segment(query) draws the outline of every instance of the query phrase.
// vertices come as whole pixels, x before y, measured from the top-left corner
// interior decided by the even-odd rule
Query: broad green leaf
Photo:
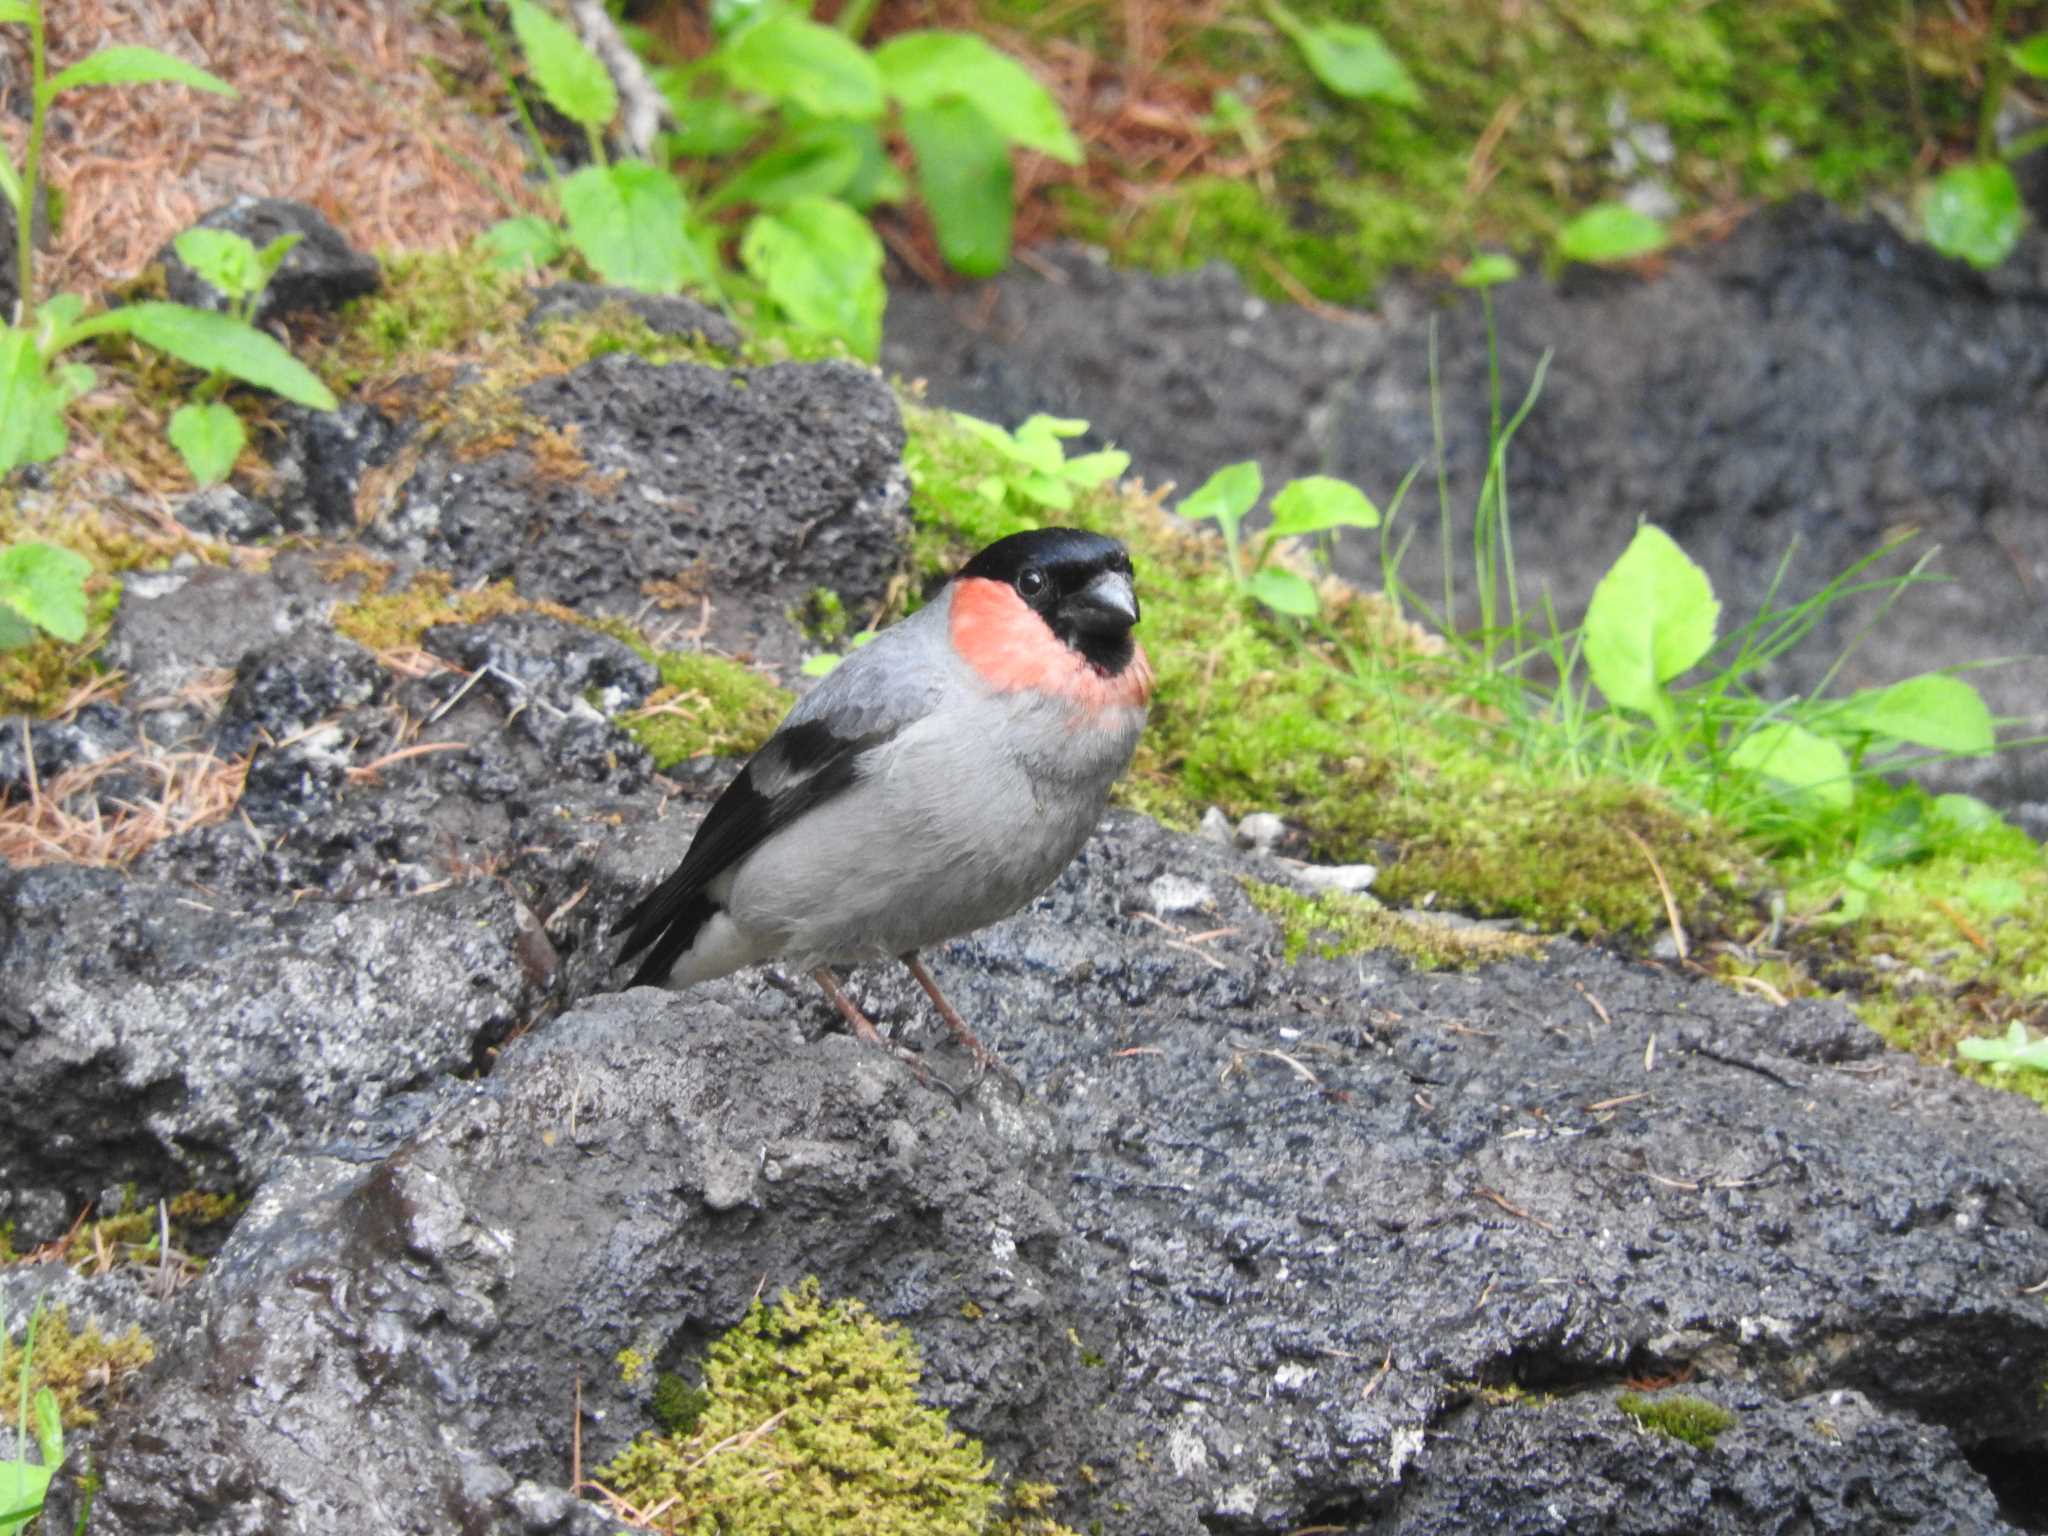
[[[16,327],[0,328],[0,476],[26,462],[42,461],[32,450],[36,444],[38,419],[53,411],[39,351],[32,333]]]
[[[1474,257],[1457,276],[1456,281],[1460,286],[1484,288],[1512,281],[1520,276],[1520,268],[1513,258],[1503,253],[1487,252]]]
[[[2022,71],[2036,78],[2048,79],[2048,31],[2031,35],[2009,49],[2008,54],[2013,64]]]
[[[1014,457],[1047,474],[1062,473],[1065,466],[1065,450],[1062,440],[1086,430],[1086,423],[1035,412],[1018,426],[1012,438]]]
[[[1986,270],[2000,266],[2017,244],[2027,217],[2011,170],[2000,161],[1985,161],[1956,166],[1937,178],[1926,197],[1923,219],[1928,240],[1943,254]]]
[[[707,285],[712,278],[687,230],[687,209],[681,188],[668,172],[640,160],[622,160],[610,166],[584,166],[561,185],[560,198],[572,244],[606,282],[650,293],[674,294],[691,281]]]
[[[196,227],[181,232],[172,243],[178,257],[204,281],[230,299],[240,299],[260,289],[266,280],[257,251],[251,242],[239,234],[224,230]]]
[[[4,602],[0,602],[0,652],[16,649],[28,645],[35,637],[35,630],[9,608]],[[6,1508],[6,1497],[4,1485],[4,1473],[0,1473],[0,1511]],[[4,1526],[0,1526],[0,1533],[4,1533]]]
[[[771,298],[793,321],[807,329],[841,338],[858,355],[871,361],[878,355],[886,293],[881,274],[883,250],[867,219],[846,205],[823,197],[798,200],[779,212],[759,214],[749,225],[741,241],[741,258],[748,271],[765,285]]]
[[[1055,100],[1021,65],[978,37],[959,32],[928,30],[898,34],[874,53],[888,92],[907,109],[931,108],[950,97],[968,101],[1011,142],[1030,148],[1070,165],[1080,164],[1082,152]]]
[[[668,152],[659,158],[666,164],[670,158],[711,159],[737,153],[763,130],[769,118],[727,93],[699,94],[695,88],[701,74],[695,69],[669,68],[653,72],[653,81],[669,105],[676,127],[663,138]]]
[[[873,58],[854,42],[835,29],[792,14],[780,14],[749,28],[721,51],[718,61],[728,80],[739,89],[795,104],[818,117],[869,119],[879,117],[885,107],[881,72]]]
[[[1053,474],[1033,472],[1011,480],[1011,487],[1028,501],[1055,511],[1069,511],[1074,506],[1074,489],[1066,479]]]
[[[216,484],[226,479],[247,438],[236,412],[219,401],[202,404],[187,403],[174,412],[166,433],[196,481],[202,486]]]
[[[561,230],[547,219],[529,214],[502,220],[484,232],[478,241],[489,266],[496,270],[522,271],[544,267],[560,257],[566,247]]]
[[[26,23],[30,17],[29,0],[0,0],[0,24]]]
[[[1669,239],[1662,222],[1619,203],[1606,203],[1594,206],[1570,221],[1558,235],[1557,253],[1567,260],[1595,264],[1625,261],[1653,253],[1663,248]]]
[[[909,195],[909,183],[892,158],[878,121],[839,120],[816,125],[815,131],[832,133],[855,151],[858,161],[855,171],[837,195],[864,213],[880,204],[899,204]]]
[[[65,90],[92,85],[169,82],[227,97],[238,95],[234,88],[209,72],[182,59],[144,46],[125,45],[105,48],[73,64],[45,82],[42,99],[47,103]]]
[[[794,133],[771,150],[751,159],[704,200],[707,211],[745,204],[767,211],[782,207],[806,197],[832,197],[844,190],[862,168],[861,152],[857,143],[828,124]]]
[[[25,1528],[28,1520],[41,1512],[47,1495],[47,1488],[57,1469],[53,1466],[33,1465],[18,1461],[0,1461],[0,1536],[11,1536]]]
[[[611,122],[618,109],[617,93],[608,71],[572,28],[529,0],[507,0],[509,14],[529,71],[550,105],[576,123],[601,130]]]
[[[1069,483],[1083,487],[1095,486],[1121,477],[1129,467],[1131,457],[1127,452],[1111,448],[1079,456],[1066,462],[1061,473]]]
[[[1969,1060],[1988,1063],[1995,1072],[2003,1074],[2019,1069],[2048,1072],[2048,1035],[2033,1037],[2022,1023],[2014,1021],[2005,1037],[1971,1037],[1960,1040],[1957,1045],[1958,1054]]]
[[[1979,911],[1991,916],[1998,916],[2017,910],[2027,899],[2027,888],[2019,881],[2008,876],[1984,874],[1976,876],[1964,882],[1960,890],[1964,900]]]
[[[1258,500],[1263,487],[1262,475],[1257,461],[1246,461],[1220,468],[1175,508],[1178,515],[1191,519],[1214,519],[1233,531]]]
[[[1946,793],[1934,798],[1933,816],[1956,831],[1970,833],[1985,830],[1999,824],[2002,819],[1997,809],[1976,797],[1960,793]]]
[[[1628,548],[1596,585],[1583,626],[1584,657],[1593,681],[1612,704],[1650,714],[1668,725],[1671,707],[1662,686],[1698,662],[1714,643],[1720,610],[1707,575],[1662,530],[1647,524],[1639,527]]]
[[[1254,598],[1268,608],[1291,617],[1313,618],[1319,610],[1319,601],[1313,585],[1297,574],[1280,568],[1265,567],[1252,574],[1246,589]]]
[[[256,252],[256,262],[262,285],[267,285],[284,263],[293,249],[303,241],[304,235],[295,231],[278,236]]]
[[[1010,254],[1014,206],[1012,165],[1005,137],[974,104],[954,96],[926,106],[906,106],[901,114],[902,127],[913,152],[917,185],[932,218],[941,253],[953,269],[969,276],[992,277],[1007,265]]]
[[[817,678],[826,676],[836,669],[843,659],[839,653],[821,652],[808,657],[801,663],[800,671],[803,676]]]
[[[1357,24],[1331,22],[1313,25],[1296,25],[1287,29],[1312,71],[1329,90],[1350,99],[1377,99],[1410,106],[1420,105],[1421,94],[1402,64],[1373,29]]]
[[[1854,798],[1848,759],[1837,745],[1800,726],[1779,721],[1764,726],[1744,737],[1729,754],[1729,763],[1735,769],[1761,776],[1803,797],[1810,797],[1823,805],[1845,810]]]
[[[1993,718],[1979,691],[1961,679],[1941,674],[1924,674],[1881,689],[1866,690],[1851,697],[1828,723],[1945,752],[1977,754],[1993,751],[1997,742]]]
[[[88,620],[83,582],[91,572],[90,562],[72,550],[39,541],[26,541],[0,548],[0,603],[12,609],[17,616],[70,643],[83,640]]]
[[[1363,492],[1348,482],[1330,476],[1314,475],[1292,480],[1272,498],[1270,533],[1275,537],[1303,536],[1343,527],[1372,528],[1380,525],[1380,513]]]
[[[126,333],[205,371],[223,373],[314,409],[331,410],[338,404],[328,388],[271,336],[233,317],[166,302],[149,301],[106,312],[79,323],[68,334],[75,340],[108,333]]]

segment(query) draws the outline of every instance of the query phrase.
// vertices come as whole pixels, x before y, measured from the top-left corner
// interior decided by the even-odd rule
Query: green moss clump
[[[1044,1489],[1029,1484],[1016,1523],[1002,1517],[1003,1496],[977,1443],[948,1428],[944,1414],[917,1402],[921,1366],[915,1346],[901,1330],[877,1321],[857,1300],[825,1300],[814,1277],[771,1304],[757,1301],[741,1324],[713,1346],[705,1366],[704,1409],[691,1430],[681,1437],[644,1434],[597,1475],[600,1483],[640,1509],[670,1502],[662,1529],[698,1536],[833,1536],[854,1530],[878,1536],[980,1536],[1057,1530],[1030,1513],[1044,1503]]]
[[[751,753],[765,742],[794,702],[794,696],[765,676],[731,660],[699,652],[648,653],[659,670],[663,683],[643,708],[622,718],[623,725],[649,752],[660,771],[690,758],[709,754],[728,755]]]
[[[1616,1406],[1645,1429],[1691,1445],[1702,1450],[1713,1450],[1719,1435],[1734,1426],[1737,1421],[1735,1414],[1701,1398],[1684,1394],[1653,1398],[1635,1393],[1624,1393],[1616,1400]]]
[[[46,1386],[56,1395],[63,1424],[73,1428],[90,1426],[98,1417],[91,1405],[154,1360],[154,1345],[135,1325],[116,1338],[108,1339],[95,1322],[74,1332],[66,1307],[58,1306],[44,1316],[37,1330],[29,1370],[29,1396]],[[0,1339],[0,1377],[11,1393],[21,1380],[21,1339],[12,1336]]]
[[[556,604],[539,603],[520,597],[508,580],[458,592],[450,575],[431,569],[418,570],[405,588],[395,591],[386,589],[392,567],[379,562],[344,556],[330,568],[336,574],[362,574],[366,579],[364,595],[336,609],[332,622],[337,631],[374,652],[416,648],[427,629],[443,624],[473,624],[503,614],[540,610],[573,623],[583,622],[573,611]]]
[[[1286,960],[1291,964],[1308,952],[1327,959],[1375,949],[1394,949],[1425,969],[1465,969],[1514,956],[1540,954],[1542,946],[1535,938],[1483,928],[1453,927],[1394,912],[1369,898],[1335,891],[1312,896],[1286,887],[1246,879],[1242,885],[1255,907],[1282,924]]]
[[[663,1372],[657,1378],[650,1405],[652,1415],[664,1434],[672,1438],[687,1439],[695,1429],[710,1401],[708,1394],[677,1373]]]

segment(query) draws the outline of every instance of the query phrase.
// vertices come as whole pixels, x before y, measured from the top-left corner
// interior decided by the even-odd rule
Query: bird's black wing
[[[708,812],[679,867],[614,926],[613,933],[628,931],[619,960],[647,951],[631,985],[659,984],[694,941],[699,930],[717,908],[706,888],[723,872],[783,828],[854,783],[862,756],[897,733],[899,721],[852,736],[841,735],[826,719],[816,718],[785,724],[741,771]]]

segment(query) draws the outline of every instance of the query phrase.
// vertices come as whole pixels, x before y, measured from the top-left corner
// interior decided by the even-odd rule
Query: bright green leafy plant
[[[1334,533],[1344,528],[1371,529],[1381,525],[1380,511],[1357,487],[1332,477],[1317,475],[1292,480],[1272,498],[1271,521],[1250,562],[1246,562],[1241,527],[1263,492],[1263,477],[1257,463],[1249,461],[1222,467],[1175,508],[1180,516],[1192,520],[1216,522],[1224,540],[1227,564],[1238,590],[1274,612],[1298,619],[1314,619],[1321,608],[1314,584],[1294,571],[1268,563],[1280,539]]]
[[[2048,33],[2037,33],[2010,47],[2004,43],[2005,2],[1994,7],[1987,33],[1986,82],[1980,107],[1975,157],[1946,171],[1926,188],[1922,208],[1923,227],[1930,242],[1944,254],[1986,270],[2002,264],[2016,246],[2026,223],[2026,211],[2010,164],[2048,144],[2048,128],[2038,128],[1999,148],[1995,131],[2014,70],[2038,80],[2048,79]]]
[[[1033,507],[1062,511],[1073,508],[1076,492],[1117,480],[1129,466],[1129,454],[1112,447],[1067,460],[1062,441],[1085,434],[1088,422],[1034,413],[1012,433],[993,423],[961,413],[953,413],[959,425],[1000,452],[1008,462],[1003,473],[988,475],[975,486],[979,494],[997,505],[1013,497]]]
[[[1557,236],[1556,253],[1566,261],[1593,264],[1604,264],[1633,260],[1659,251],[1668,243],[1668,233],[1660,221],[1623,204],[1610,202],[1591,207],[1568,222]]]
[[[64,1440],[57,1395],[46,1385],[31,1394],[32,1368],[36,1337],[43,1315],[39,1305],[30,1315],[20,1348],[20,1378],[17,1386],[13,1459],[0,1461],[0,1536],[16,1536],[41,1514],[49,1484],[64,1459]],[[27,1455],[32,1433],[40,1460],[32,1463]],[[7,1319],[0,1314],[0,1342],[8,1337]]]
[[[1957,1052],[1965,1059],[1988,1064],[1993,1072],[2003,1075],[2020,1070],[2048,1073],[2048,1036],[2034,1037],[2022,1023],[2012,1022],[2005,1037],[1972,1037],[1958,1041]]]
[[[943,255],[958,271],[988,276],[1008,263],[1013,215],[1012,152],[1023,147],[1075,164],[1081,152],[1052,97],[1015,61],[968,33],[932,30],[902,34],[869,53],[845,29],[820,23],[789,3],[712,8],[718,46],[702,58],[656,72],[681,127],[661,141],[660,164],[638,159],[607,160],[603,134],[618,111],[617,95],[601,64],[573,31],[530,0],[509,0],[514,27],[532,79],[550,105],[585,129],[592,163],[563,179],[535,138],[562,210],[568,244],[606,281],[662,294],[689,287],[732,298],[757,290],[796,327],[839,338],[863,358],[877,355],[884,299],[881,244],[866,216],[877,206],[903,200],[911,190],[889,159],[883,134],[892,113],[916,165],[916,190],[931,214]],[[493,258],[507,265],[544,264],[562,254],[563,241],[548,223],[530,216],[501,223],[486,239]],[[729,216],[749,208],[735,246],[744,281],[725,264]],[[858,26],[867,8],[847,7],[840,22]]]
[[[173,243],[181,261],[228,300],[233,317],[251,325],[260,298],[288,254],[304,237],[295,233],[283,235],[259,250],[246,238],[234,232],[200,227],[182,232]],[[218,398],[231,381],[228,370],[216,368],[198,389],[193,400],[179,407],[169,422],[167,435],[196,481],[206,486],[226,479],[247,440],[240,417]]]
[[[0,334],[0,476],[25,463],[45,462],[61,454],[68,440],[67,407],[95,381],[89,366],[62,360],[70,350],[103,336],[130,336],[223,379],[236,378],[313,408],[330,409],[336,404],[329,390],[277,342],[239,316],[214,314],[171,303],[145,302],[86,316],[83,297],[65,293],[36,303],[31,228],[47,117],[54,100],[68,89],[124,83],[169,82],[224,95],[235,94],[225,83],[197,66],[149,48],[128,46],[103,49],[48,77],[42,0],[0,0],[0,24],[23,24],[28,34],[30,128],[22,166],[0,153],[0,187],[13,209],[17,233],[18,315]],[[218,459],[222,429],[217,417],[198,422],[188,419],[176,435],[199,450],[206,464]]]
[[[1266,0],[1262,8],[1275,26],[1289,37],[1320,82],[1336,95],[1355,100],[1381,100],[1412,107],[1421,105],[1422,95],[1400,60],[1371,27],[1345,22],[1305,23],[1277,0]]]
[[[0,652],[27,644],[38,629],[73,644],[83,639],[88,625],[84,582],[91,570],[89,562],[72,550],[39,541],[25,541],[0,549]]]

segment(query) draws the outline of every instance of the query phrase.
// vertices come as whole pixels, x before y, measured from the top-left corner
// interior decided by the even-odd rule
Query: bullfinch
[[[705,815],[679,867],[615,926],[627,934],[619,960],[642,957],[631,984],[682,988],[772,959],[811,973],[860,1039],[881,1046],[878,1031],[846,994],[833,968],[899,957],[946,1023],[985,1069],[995,1060],[945,998],[917,955],[922,947],[978,929],[1015,912],[1053,883],[1100,822],[1112,784],[1129,764],[1146,718],[1152,670],[1131,632],[1140,615],[1129,554],[1116,540],[1080,529],[1054,528],[1015,534],[984,548],[923,607],[851,654],[796,706]]]

